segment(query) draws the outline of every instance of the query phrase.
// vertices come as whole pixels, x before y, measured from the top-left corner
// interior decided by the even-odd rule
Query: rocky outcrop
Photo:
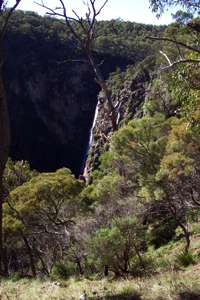
[[[129,79],[124,79],[123,86],[118,92],[113,93],[112,100],[117,113],[117,123],[119,128],[130,120],[136,118],[142,117],[143,113],[142,109],[145,99],[147,88],[149,84],[151,79],[151,74],[150,76],[151,69],[143,68],[139,68],[135,73],[129,76]],[[103,97],[100,92],[98,100],[98,113],[95,126],[94,127],[92,135],[93,136],[87,161],[86,168],[85,172],[91,175],[92,171],[98,168],[100,155],[109,149],[110,140],[113,133],[109,109]]]

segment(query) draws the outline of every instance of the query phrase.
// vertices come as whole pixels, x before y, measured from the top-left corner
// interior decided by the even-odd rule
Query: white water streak
[[[95,112],[93,123],[90,133],[89,146],[90,147],[92,143],[93,139],[93,132],[96,124],[97,116],[98,118],[99,106],[99,102],[98,102],[96,107]]]
[[[93,132],[96,125],[96,123],[99,111],[99,101],[96,106],[95,113],[92,126],[90,131],[90,135],[88,147],[87,156],[88,156],[89,151],[93,141]],[[88,171],[88,167],[87,160],[86,158],[86,162],[84,170],[83,175],[86,179],[86,181],[89,176]]]

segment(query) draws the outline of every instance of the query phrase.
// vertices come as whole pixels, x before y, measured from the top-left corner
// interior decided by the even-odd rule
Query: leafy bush
[[[74,264],[67,262],[57,262],[53,267],[51,273],[51,277],[55,279],[59,279],[57,278],[63,279],[67,279],[71,276],[74,275],[76,270],[75,269]]]
[[[21,272],[14,272],[14,274],[13,272],[9,278],[10,279],[14,282],[15,282],[19,281],[22,277],[23,276],[19,273]]]
[[[160,222],[159,223],[159,218],[156,219],[156,223],[154,219],[155,224],[151,224],[151,229],[149,233],[149,242],[155,246],[155,248],[159,248],[161,246],[166,244],[174,237],[176,228],[177,226],[176,222],[172,219],[168,220],[162,220],[162,218]]]
[[[155,270],[155,263],[153,258],[152,257],[148,257],[143,255],[142,260],[142,264],[141,261],[137,258],[139,257],[136,257],[132,260],[131,265],[131,274],[135,276],[145,276],[147,273],[148,271],[148,274],[153,273]]]
[[[99,229],[91,239],[91,255],[98,266],[100,270],[106,266],[117,275],[121,275],[130,271],[130,261],[136,256],[140,262],[140,265],[143,265],[143,259],[140,252],[144,250],[146,246],[145,239],[145,228],[136,218],[132,218],[127,218],[119,219],[112,224],[110,228],[109,227]]]
[[[157,260],[156,264],[156,268],[162,269],[166,269],[164,270],[171,268],[171,264],[169,260],[165,258],[161,258]]]
[[[185,267],[189,266],[190,265],[195,263],[196,262],[196,258],[194,254],[190,251],[186,252],[182,252],[179,254],[178,254],[177,258],[177,262],[181,265]]]

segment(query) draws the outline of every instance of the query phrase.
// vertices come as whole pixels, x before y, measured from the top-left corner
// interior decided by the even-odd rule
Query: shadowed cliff
[[[75,42],[66,31],[64,26],[57,21],[50,18],[42,18],[33,13],[17,12],[12,21],[5,47],[5,79],[10,115],[12,140],[10,154],[14,160],[28,160],[33,168],[43,171],[53,171],[64,166],[69,167],[76,176],[82,172],[88,146],[90,131],[92,125],[99,89],[95,82],[91,71],[86,63],[73,61],[83,58]],[[101,67],[105,76],[119,67],[123,69],[129,64],[134,62],[134,55],[127,56],[126,49],[120,53],[119,49],[111,47],[104,50],[101,42],[95,58],[99,62],[104,60]],[[141,52],[138,61],[145,55]]]

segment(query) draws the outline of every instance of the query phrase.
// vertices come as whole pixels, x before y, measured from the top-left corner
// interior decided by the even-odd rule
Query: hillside
[[[34,13],[18,11],[12,14],[5,41],[4,81],[0,80],[0,109],[0,117],[0,129],[4,134],[0,149],[0,273],[2,280],[0,287],[0,299],[65,299],[96,300],[100,299],[171,300],[188,300],[200,298],[200,284],[198,275],[200,264],[200,52],[200,31],[199,4],[194,1],[178,1],[183,11],[175,13],[176,22],[166,27],[138,24],[120,20],[96,21],[98,13],[95,9],[96,1],[90,0],[86,19],[65,17],[65,24],[53,17],[41,17]],[[177,6],[177,1],[153,1],[149,2],[154,12],[162,13],[166,7]],[[10,157],[8,158],[6,139],[6,119],[6,103],[7,99],[11,124],[11,138]],[[3,93],[4,82],[7,97]]]
[[[152,262],[152,269],[134,278],[125,277],[120,279],[104,278],[103,279],[90,277],[86,278],[80,277],[76,278],[64,279],[60,278],[55,275],[48,279],[38,279],[36,280],[28,278],[20,279],[16,274],[9,280],[3,280],[0,285],[0,296],[4,299],[16,299],[27,300],[30,296],[32,300],[42,299],[80,299],[81,295],[86,295],[86,299],[93,300],[196,300],[200,299],[200,281],[199,277],[200,261],[200,254],[199,250],[200,244],[200,225],[191,224],[192,238],[192,250],[194,256],[189,259],[184,260],[184,257],[180,255],[183,244],[181,241],[172,241],[169,245],[162,247],[155,251],[148,249],[148,255]]]

